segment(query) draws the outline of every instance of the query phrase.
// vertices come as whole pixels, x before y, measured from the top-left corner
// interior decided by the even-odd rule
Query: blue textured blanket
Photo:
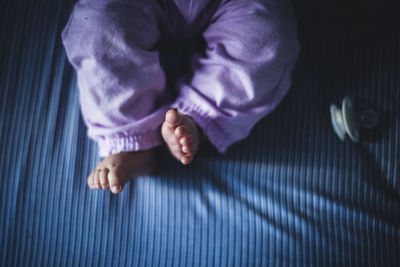
[[[320,3],[315,0],[295,1],[302,51],[294,73],[292,89],[279,107],[254,128],[249,138],[235,145],[224,155],[220,155],[209,145],[202,146],[194,162],[186,167],[173,160],[164,149],[161,153],[160,169],[157,175],[140,178],[131,182],[118,197],[107,191],[90,191],[86,184],[86,177],[99,161],[96,144],[86,137],[86,130],[80,114],[75,74],[66,59],[60,36],[72,7],[72,1],[29,0],[9,0],[0,4],[0,237],[0,266],[400,266],[400,108],[400,45],[398,1],[364,1],[361,6],[355,1],[337,1]],[[379,125],[373,129],[362,131],[360,143],[341,142],[333,132],[329,117],[329,104],[340,102],[347,95],[379,113]]]

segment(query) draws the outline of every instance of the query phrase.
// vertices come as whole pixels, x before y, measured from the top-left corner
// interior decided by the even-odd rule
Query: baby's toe
[[[181,160],[182,164],[186,165],[190,163],[191,162],[193,158],[193,154],[191,153],[189,153],[187,154],[181,158]]]
[[[193,147],[190,145],[183,145],[182,148],[183,153],[189,153],[193,151]]]
[[[190,146],[192,143],[192,139],[191,135],[186,135],[188,136],[185,136],[181,138],[180,139],[180,144],[183,146]]]
[[[167,111],[165,117],[165,121],[166,121],[168,126],[171,127],[176,127],[182,123],[182,116],[175,110],[171,109]]]
[[[108,189],[109,185],[108,184],[108,172],[109,172],[108,168],[105,168],[100,171],[100,180],[101,188],[104,189]]]
[[[189,133],[189,130],[187,126],[185,125],[180,125],[182,126],[178,126],[175,130],[175,136],[178,138],[180,138],[184,136],[184,135]]]
[[[95,189],[99,189],[101,188],[100,183],[100,169],[96,169],[94,172],[93,179],[93,188]]]
[[[123,184],[122,184],[119,182],[123,180],[115,169],[113,169],[109,171],[108,180],[109,187],[112,193],[117,194],[121,192],[123,188]]]
[[[88,186],[92,189],[94,189],[93,186],[93,176],[95,171],[92,171],[90,175],[88,177],[87,182]]]

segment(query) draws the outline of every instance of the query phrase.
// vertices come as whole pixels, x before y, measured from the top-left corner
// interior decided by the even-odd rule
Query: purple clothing
[[[88,127],[88,135],[99,143],[101,157],[124,151],[145,150],[162,144],[160,129],[166,110],[172,107],[192,117],[219,151],[224,152],[229,145],[246,137],[256,122],[274,109],[286,93],[290,85],[290,76],[299,50],[293,11],[285,0],[233,0],[229,1],[201,0],[164,0],[79,0],[62,35],[68,58],[77,72],[81,108],[85,123]],[[178,97],[171,102],[167,96],[166,76],[159,62],[159,52],[155,48],[163,33],[160,27],[166,27],[170,33],[182,38],[202,31],[207,45],[205,53],[193,55],[191,61],[192,74],[180,79],[176,86]]]

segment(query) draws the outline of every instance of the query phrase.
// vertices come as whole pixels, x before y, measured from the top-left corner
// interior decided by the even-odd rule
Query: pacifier
[[[331,104],[330,108],[331,122],[334,130],[338,137],[343,141],[347,135],[353,142],[358,142],[360,137],[359,132],[360,128],[371,128],[375,126],[378,122],[378,115],[375,111],[371,110],[364,110],[360,112],[355,112],[354,109],[353,100],[349,97],[345,97],[342,102],[342,106],[340,110],[335,104]]]

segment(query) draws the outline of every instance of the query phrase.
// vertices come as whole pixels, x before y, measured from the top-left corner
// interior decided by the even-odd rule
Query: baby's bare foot
[[[145,150],[147,151],[127,152],[123,152],[109,156],[99,163],[93,172],[89,176],[87,181],[90,188],[93,189],[111,189],[111,193],[117,194],[121,192],[125,184],[132,179],[141,175],[149,174],[153,172],[155,167],[154,150]]]
[[[199,135],[199,131],[197,126],[193,119],[180,113],[172,109],[166,112],[165,120],[162,126],[161,130],[163,138],[172,154],[185,165],[190,163],[198,149],[200,141]]]

